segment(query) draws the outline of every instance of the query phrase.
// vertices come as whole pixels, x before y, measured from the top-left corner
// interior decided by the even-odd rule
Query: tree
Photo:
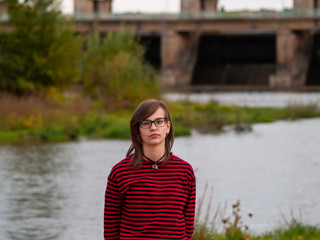
[[[53,86],[59,89],[63,89],[67,87],[79,77],[79,71],[77,64],[81,54],[82,41],[80,37],[75,35],[59,10],[59,2],[56,0],[4,0],[8,5],[10,20],[13,30],[12,32],[2,32],[0,36],[0,91],[8,91],[19,95],[27,93],[36,93],[43,92],[49,87]]]

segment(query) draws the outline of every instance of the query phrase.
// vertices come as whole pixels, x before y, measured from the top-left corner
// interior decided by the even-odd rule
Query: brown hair
[[[161,107],[165,111],[165,116],[171,125],[169,133],[166,137],[165,142],[165,155],[162,164],[166,164],[169,160],[171,155],[171,150],[173,145],[174,139],[174,133],[173,129],[170,115],[169,111],[164,102],[153,99],[149,99],[144,101],[138,105],[133,114],[130,121],[130,135],[132,143],[127,152],[126,157],[132,155],[131,163],[132,169],[137,170],[141,168],[143,155],[142,140],[140,136],[139,121],[146,119],[149,117]]]

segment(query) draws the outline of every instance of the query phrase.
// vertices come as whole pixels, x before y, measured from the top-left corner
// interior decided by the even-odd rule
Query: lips
[[[150,135],[151,138],[155,138],[161,135],[158,134],[154,134]]]

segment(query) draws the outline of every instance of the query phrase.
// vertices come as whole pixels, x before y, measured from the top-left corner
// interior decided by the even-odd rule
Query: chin
[[[157,139],[154,139],[150,140],[143,143],[150,145],[156,145],[161,144],[165,141],[163,140]]]

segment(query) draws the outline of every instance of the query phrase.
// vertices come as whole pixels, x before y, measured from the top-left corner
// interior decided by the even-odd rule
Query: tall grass
[[[318,226],[313,226],[304,224],[300,222],[295,219],[292,219],[288,224],[270,233],[263,234],[261,237],[262,240],[315,240],[319,240],[320,238],[320,227]]]
[[[285,225],[278,228],[273,231],[258,235],[251,233],[248,225],[245,225],[242,220],[240,205],[240,199],[232,206],[232,215],[226,217],[227,203],[222,208],[220,204],[211,218],[210,217],[212,198],[212,192],[211,192],[208,203],[205,210],[203,204],[206,197],[207,190],[207,186],[206,184],[204,194],[198,199],[195,220],[195,230],[191,240],[320,240],[320,225],[315,225],[313,226],[304,224],[298,221],[294,218],[290,221],[285,221]],[[201,215],[204,210],[205,212],[204,216]],[[251,213],[248,217],[252,217]]]
[[[223,207],[219,203],[213,216],[210,215],[212,208],[212,199],[213,189],[210,190],[209,201],[206,207],[204,204],[208,191],[208,185],[206,182],[203,195],[198,198],[196,206],[195,221],[195,230],[191,240],[209,240],[215,238],[218,233],[219,229],[220,229],[224,219],[227,207],[226,202]],[[204,210],[205,212],[204,216],[202,215]]]
[[[17,143],[24,142],[28,143],[43,142],[50,142],[75,140],[83,136],[94,138],[129,138],[129,127],[128,123],[131,110],[125,110],[128,112],[122,113],[107,113],[94,106],[94,103],[84,98],[80,95],[72,98],[65,98],[60,95],[58,100],[51,97],[43,98],[34,95],[19,97],[6,94],[0,95],[0,143]]]
[[[38,96],[32,95],[22,97],[18,97],[7,94],[2,94],[0,97],[0,129],[3,131],[7,131],[21,129],[39,129],[49,124],[55,125],[59,125],[66,121],[71,121],[80,116],[86,115],[89,111],[89,107],[87,102],[83,101],[79,98],[66,101],[57,101],[49,98],[45,99]]]
[[[178,102],[172,102],[168,104],[171,110],[174,121],[179,125],[196,129],[201,132],[207,133],[210,132],[222,132],[225,126],[232,125],[237,129],[242,130],[244,125],[248,125],[244,129],[251,130],[250,125],[254,123],[269,123],[278,120],[291,120],[305,118],[320,117],[320,110],[316,107],[318,106],[313,104],[307,105],[289,105],[284,108],[258,107],[249,107],[229,106],[221,105],[217,102],[211,102],[206,104],[194,103],[186,101],[182,101]]]
[[[319,115],[319,109],[317,105],[318,104],[311,103],[313,104],[306,104],[308,105],[300,104],[289,104],[286,108],[286,110],[284,114],[284,117],[288,119],[310,118],[311,118],[320,116]]]

